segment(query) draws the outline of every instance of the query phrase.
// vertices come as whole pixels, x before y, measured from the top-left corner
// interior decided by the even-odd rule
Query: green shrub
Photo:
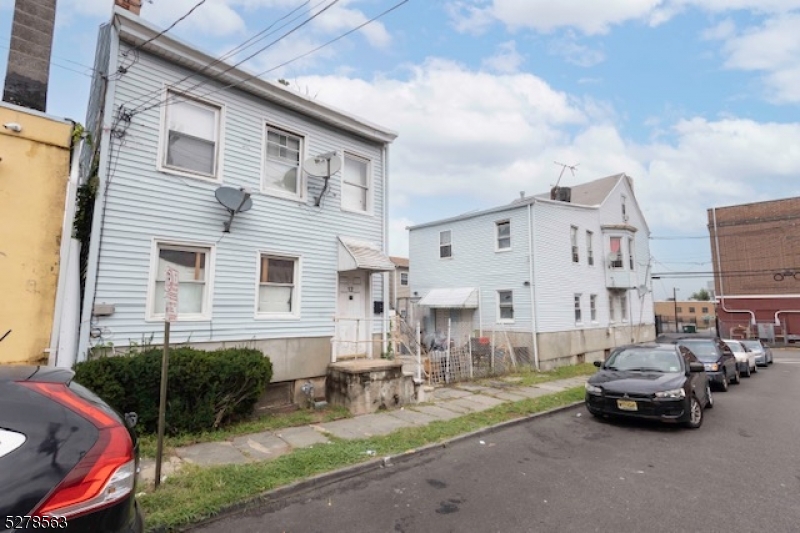
[[[238,348],[213,351],[204,351],[186,347],[171,349],[169,361],[166,418],[166,432],[170,434],[201,431],[220,427],[251,414],[255,404],[272,378],[271,360],[256,349]],[[139,419],[137,429],[142,432],[157,432],[162,349],[151,348],[138,353],[124,356],[104,357],[76,364],[75,380],[93,391],[121,413],[135,411]]]

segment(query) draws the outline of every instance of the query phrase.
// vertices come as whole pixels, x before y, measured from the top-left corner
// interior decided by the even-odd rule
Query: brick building
[[[693,325],[700,330],[707,329],[715,326],[715,307],[714,302],[710,301],[689,300],[677,301],[667,300],[669,301],[658,301],[654,302],[654,313],[658,318],[657,322],[661,325],[661,331],[666,332],[676,331],[676,309],[677,311],[677,322],[679,327],[686,325]]]
[[[714,268],[717,311],[721,335],[732,336],[748,335],[777,340],[800,340],[800,224],[800,197],[708,209],[708,215],[711,249]]]

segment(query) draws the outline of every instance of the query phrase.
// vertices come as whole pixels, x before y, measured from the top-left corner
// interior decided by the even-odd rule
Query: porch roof
[[[420,305],[435,308],[478,308],[478,293],[476,288],[472,287],[463,287],[461,288],[438,288],[432,289],[417,303]]]
[[[338,269],[340,272],[360,269],[371,271],[391,271],[395,270],[395,266],[387,255],[376,245],[369,242],[351,238],[339,236],[339,246]]]

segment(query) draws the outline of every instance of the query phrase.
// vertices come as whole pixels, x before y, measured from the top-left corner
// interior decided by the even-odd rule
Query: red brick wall
[[[800,294],[800,281],[788,276],[782,281],[774,281],[774,273],[797,269],[800,273],[800,197],[726,207],[716,209],[716,220],[721,268],[717,260],[714,219],[714,209],[709,209],[708,214],[711,250],[714,267],[716,291],[718,295]]]

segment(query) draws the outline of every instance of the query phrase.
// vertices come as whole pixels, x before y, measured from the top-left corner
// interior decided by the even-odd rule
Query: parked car
[[[710,381],[718,390],[727,391],[730,383],[739,384],[741,380],[741,374],[734,355],[730,348],[719,338],[706,335],[666,334],[657,337],[656,342],[678,344],[689,348],[696,357],[704,364],[706,373]]]
[[[757,339],[748,339],[740,341],[743,345],[754,353],[755,357],[756,365],[759,366],[765,367],[772,363],[772,354],[770,349]]]
[[[730,339],[723,339],[723,341],[733,352],[739,368],[740,374],[746,377],[751,377],[752,374],[757,372],[757,368],[755,354],[740,342],[741,341]]]
[[[585,406],[594,417],[607,415],[644,418],[683,424],[690,428],[701,427],[705,408],[713,407],[713,399],[708,378],[701,363],[690,350],[679,345],[667,344],[645,343],[622,347],[615,350],[604,363],[594,362],[600,368],[586,383]]]
[[[0,473],[0,515],[4,519],[3,530],[26,529],[63,529],[73,532],[141,533],[144,528],[143,518],[135,498],[135,488],[138,465],[138,445],[133,427],[135,418],[132,414],[122,417],[96,395],[74,381],[72,370],[48,367],[2,365],[0,369]]]

